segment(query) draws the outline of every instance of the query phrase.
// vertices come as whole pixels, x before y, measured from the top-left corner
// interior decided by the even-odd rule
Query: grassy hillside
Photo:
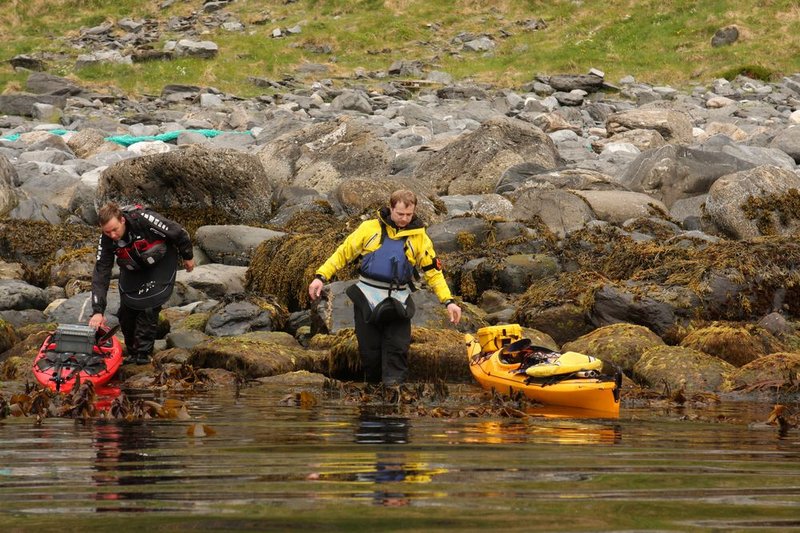
[[[246,25],[245,32],[207,29],[198,17],[199,39],[212,40],[221,47],[216,60],[189,59],[74,69],[75,57],[87,51],[72,46],[82,29],[127,17],[163,20],[202,11],[202,0],[177,0],[167,9],[158,9],[164,0],[0,0],[0,91],[24,88],[25,73],[16,73],[6,61],[17,54],[46,55],[52,73],[72,77],[89,86],[112,85],[128,93],[158,93],[165,83],[184,83],[210,86],[245,97],[265,92],[246,81],[249,76],[279,79],[295,73],[295,68],[305,63],[327,64],[329,71],[317,78],[349,77],[359,67],[369,71],[384,71],[397,59],[421,59],[429,70],[444,70],[458,79],[468,79],[513,88],[531,80],[537,73],[585,73],[593,67],[603,70],[612,83],[628,73],[647,83],[681,86],[747,71],[779,79],[782,75],[800,72],[800,2],[796,0],[731,1],[719,0],[491,0],[297,0],[236,0],[225,9]],[[453,39],[462,32],[491,35],[497,45],[493,53],[463,52]],[[733,24],[740,29],[740,40],[732,46],[712,48],[710,42],[716,29]],[[272,39],[272,30],[300,25],[301,34]],[[526,30],[524,23],[541,19],[547,27],[532,31]],[[181,35],[165,31],[157,49],[167,40]]]

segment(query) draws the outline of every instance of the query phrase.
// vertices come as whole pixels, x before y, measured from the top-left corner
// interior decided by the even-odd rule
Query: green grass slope
[[[235,0],[224,9],[246,25],[243,33],[211,28],[203,23],[202,0],[177,0],[162,10],[163,0],[0,0],[0,91],[21,90],[28,74],[14,71],[7,60],[19,54],[42,56],[48,60],[49,71],[94,87],[113,86],[129,94],[157,94],[167,82],[210,86],[245,97],[265,92],[248,81],[249,76],[276,79],[297,75],[297,67],[310,63],[327,65],[328,71],[316,78],[348,79],[358,68],[370,72],[384,71],[396,60],[421,60],[428,70],[448,71],[457,80],[469,80],[499,87],[518,87],[539,74],[585,73],[592,67],[602,70],[611,83],[628,74],[650,84],[680,86],[743,73],[774,79],[800,71],[800,3],[796,0],[731,1],[719,0],[546,0]],[[216,41],[221,51],[214,60],[184,59],[74,69],[76,56],[89,51],[73,46],[82,29],[125,18],[162,20],[189,15],[197,12],[197,39]],[[492,52],[464,52],[454,39],[464,32],[489,35],[497,45]],[[710,45],[715,31],[730,24],[739,28],[740,38],[734,45],[715,48]],[[300,34],[275,39],[271,36],[273,29],[301,26]],[[183,36],[165,30],[156,50],[166,41]],[[533,21],[543,21],[538,30],[527,29]]]

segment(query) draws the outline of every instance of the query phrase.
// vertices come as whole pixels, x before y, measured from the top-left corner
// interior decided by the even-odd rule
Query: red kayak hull
[[[65,392],[70,392],[79,378],[81,384],[90,381],[97,387],[103,386],[112,379],[123,362],[123,352],[121,344],[116,337],[112,337],[99,346],[95,344],[93,356],[100,356],[104,365],[96,365],[90,370],[76,369],[76,365],[47,365],[44,360],[56,347],[51,333],[44,341],[34,361],[33,368],[33,374],[38,382],[54,391]]]

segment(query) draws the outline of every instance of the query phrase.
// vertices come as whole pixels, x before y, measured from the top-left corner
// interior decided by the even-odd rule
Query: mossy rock
[[[24,339],[33,334],[37,334],[43,332],[51,332],[56,330],[59,324],[55,322],[48,322],[42,323],[27,324],[15,330],[19,339]]]
[[[0,319],[0,353],[1,354],[12,347],[19,340],[14,327],[8,322],[1,318]],[[2,356],[0,355],[0,360],[2,359]]]
[[[201,312],[199,313],[194,313],[188,316],[177,324],[175,325],[175,329],[185,329],[204,332],[207,323],[210,316],[210,312]]]
[[[471,381],[471,374],[468,367],[463,334],[453,329],[437,329],[421,327],[412,327],[412,338],[408,354],[408,362],[409,372],[406,381],[417,382],[426,382],[439,380],[455,382]],[[357,339],[353,329],[342,329],[334,335],[315,335],[310,342],[310,348],[328,351],[328,362],[327,375],[338,379],[359,381],[363,379]]]
[[[235,373],[247,379],[252,379],[300,370],[315,371],[323,365],[327,355],[323,352],[302,348],[289,334],[276,332],[252,332],[243,335],[210,339],[194,347],[188,362],[195,368],[221,368]]]
[[[414,382],[428,382],[440,380],[450,382],[471,382],[472,378],[467,359],[463,333],[452,329],[433,329],[418,327],[412,327],[412,339],[408,355],[408,364],[409,370],[407,381]]]
[[[73,250],[95,245],[99,232],[97,228],[78,224],[63,224],[53,225],[46,222],[26,220],[15,220],[11,221],[0,221],[0,259],[21,263],[26,273],[24,281],[42,287],[47,285],[50,277],[50,268],[55,262],[56,253],[60,250]]]
[[[731,392],[737,391],[744,392],[753,392],[762,391],[772,393],[776,391],[797,392],[800,388],[800,352],[782,352],[770,354],[759,358],[733,371],[727,376],[722,391]]]
[[[592,331],[593,327],[588,318],[585,310],[582,306],[569,303],[551,307],[534,312],[524,311],[519,307],[512,320],[520,325],[538,330],[547,334],[559,345],[573,340]]]
[[[264,384],[274,384],[286,387],[317,388],[322,388],[328,379],[324,374],[318,373],[314,373],[303,370],[292,372],[275,376],[271,376],[260,378],[257,381]]]
[[[625,323],[617,323],[599,328],[571,342],[565,343],[562,347],[562,351],[574,351],[590,355],[617,366],[627,375],[631,375],[636,364],[647,349],[665,344],[661,338],[649,329],[643,326]]]
[[[32,360],[29,361],[27,358],[16,356],[11,356],[4,360],[0,368],[0,380],[11,380],[32,379],[33,375],[31,369]]]
[[[644,352],[633,368],[634,378],[646,385],[656,389],[663,387],[668,395],[683,391],[687,394],[703,393],[719,391],[723,382],[724,376],[736,368],[729,363],[718,358],[693,349],[676,346],[663,345],[650,348]]]
[[[530,327],[547,333],[559,344],[571,341],[594,330],[587,317],[594,301],[594,292],[609,280],[594,272],[568,272],[555,277],[534,282],[519,300],[513,321],[525,327]]]
[[[750,324],[726,323],[718,322],[695,330],[687,334],[680,343],[680,346],[691,348],[720,358],[737,367],[741,367],[759,358],[769,354],[785,350],[785,346],[773,335],[761,326]]]
[[[549,334],[533,328],[523,327],[522,330],[522,337],[530,339],[532,345],[547,348],[554,351],[559,351],[559,345]]]

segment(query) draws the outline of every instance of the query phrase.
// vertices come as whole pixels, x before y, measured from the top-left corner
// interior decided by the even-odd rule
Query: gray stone
[[[44,290],[20,280],[4,280],[0,279],[0,310],[16,310],[35,309],[44,310],[48,303]]]
[[[242,225],[209,225],[198,228],[195,234],[195,241],[214,263],[243,266],[249,265],[253,252],[263,241],[283,237],[285,233],[262,228]]]

